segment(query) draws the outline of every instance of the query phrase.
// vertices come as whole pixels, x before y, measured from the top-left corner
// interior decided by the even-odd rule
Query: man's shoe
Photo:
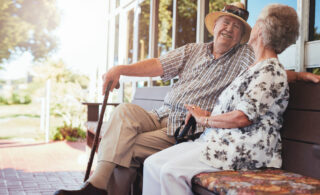
[[[60,190],[56,191],[54,195],[107,195],[107,192],[105,190],[94,187],[91,183],[87,182],[86,182],[80,190]]]

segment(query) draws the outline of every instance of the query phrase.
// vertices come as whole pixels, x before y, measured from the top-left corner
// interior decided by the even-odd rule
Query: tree
[[[8,60],[15,54],[19,54],[23,52],[28,51],[32,54],[35,60],[43,59],[49,54],[54,51],[57,45],[57,40],[53,33],[59,24],[60,20],[59,12],[56,6],[56,0],[0,0],[0,65],[4,60]]]

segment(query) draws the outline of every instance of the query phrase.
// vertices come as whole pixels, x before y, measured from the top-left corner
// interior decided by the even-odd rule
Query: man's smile
[[[232,35],[231,35],[227,33],[221,33],[222,36],[226,38],[232,39]]]

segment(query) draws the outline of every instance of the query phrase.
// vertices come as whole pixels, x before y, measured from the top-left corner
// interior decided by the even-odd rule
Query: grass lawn
[[[0,139],[13,139],[11,138],[27,139],[44,140],[44,132],[40,130],[40,122],[41,106],[38,102],[26,105],[0,105]],[[62,124],[62,118],[50,117],[50,128],[52,131],[56,127]]]

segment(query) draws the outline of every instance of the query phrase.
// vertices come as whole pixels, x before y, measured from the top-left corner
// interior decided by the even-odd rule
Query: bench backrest
[[[167,86],[162,86],[164,87],[151,87],[137,88],[132,101],[131,102],[131,103],[136,104],[140,106],[146,110],[151,111],[152,109],[159,108],[163,103],[165,95],[171,90],[171,88]]]
[[[320,84],[298,82],[290,84],[290,98],[288,107],[284,115],[284,123],[281,131],[283,144],[283,151],[282,155],[283,161],[283,169],[294,172],[300,173],[304,175],[320,178]]]

